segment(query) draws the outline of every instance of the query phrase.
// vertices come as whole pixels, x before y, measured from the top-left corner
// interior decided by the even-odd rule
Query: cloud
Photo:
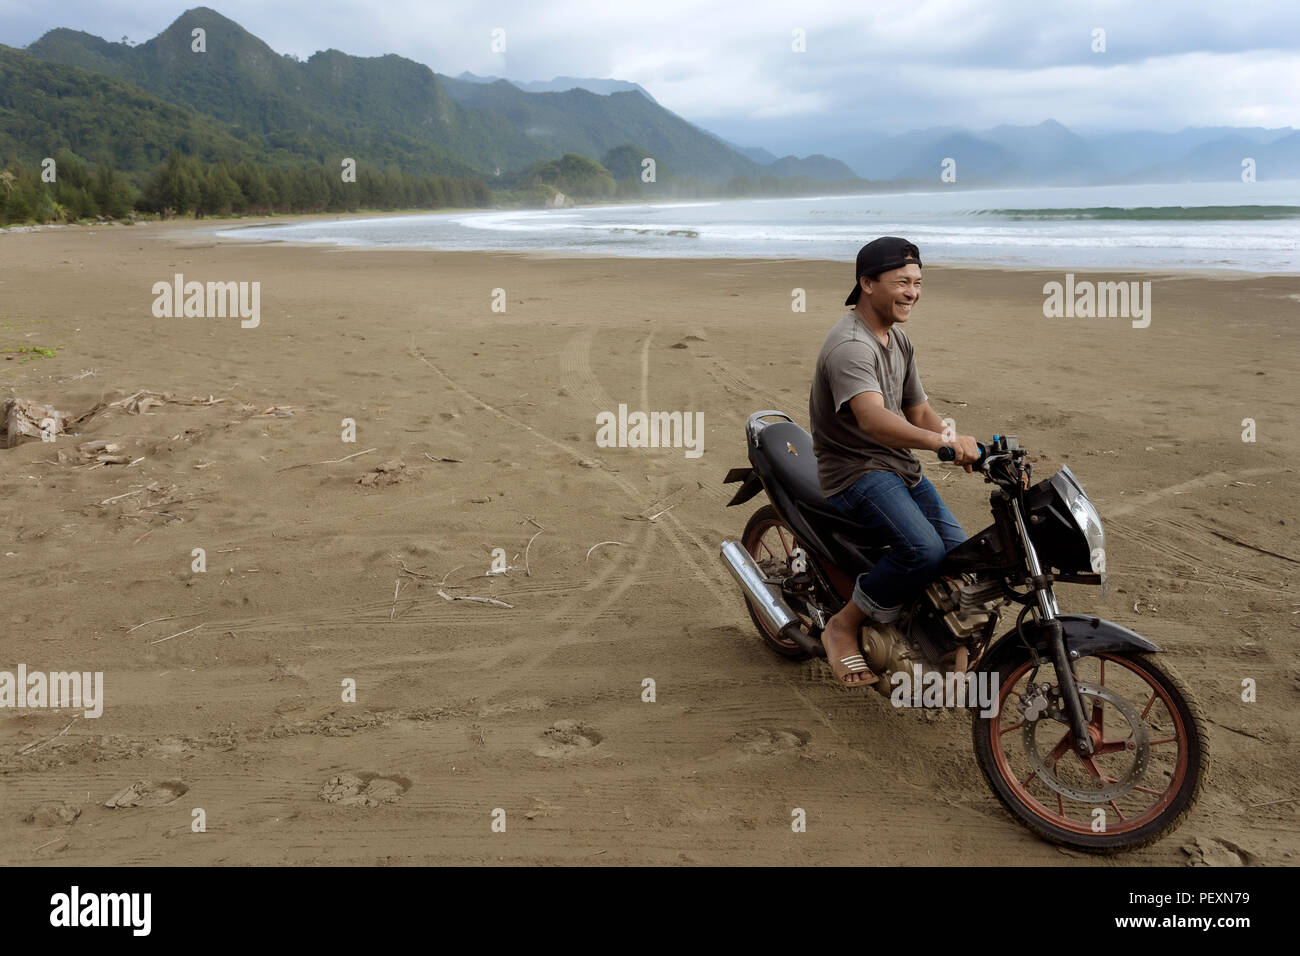
[[[843,128],[890,132],[946,123],[975,127],[1056,119],[1068,126],[1172,129],[1190,125],[1300,125],[1300,6],[1291,0],[1225,4],[1208,0],[1098,0],[1087,5],[1013,0],[927,0],[905,5],[846,5],[839,0],[741,0],[700,5],[696,0],[657,0],[652,4],[612,4],[604,0],[504,0],[475,4],[418,0],[285,0],[269,6],[258,0],[228,0],[214,7],[280,51],[305,57],[330,47],[361,55],[401,54],[452,76],[464,70],[528,81],[557,75],[611,77],[638,82],[668,108],[743,144],[761,144],[776,152],[835,152]],[[0,42],[25,45],[53,26],[70,26],[115,40],[125,33],[137,42],[158,33],[182,12],[182,4],[131,0],[66,0],[54,6],[0,0]],[[506,52],[491,51],[492,29],[505,29]],[[1106,52],[1092,50],[1095,28],[1105,29]],[[792,50],[792,31],[806,35],[806,53]]]

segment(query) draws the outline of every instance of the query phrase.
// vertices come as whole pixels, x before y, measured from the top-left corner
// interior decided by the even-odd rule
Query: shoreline
[[[841,264],[851,268],[851,262],[821,257],[612,255],[606,252],[579,253],[544,250],[492,249],[456,249],[410,244],[351,244],[328,240],[306,241],[255,237],[239,238],[220,234],[227,231],[319,221],[324,213],[253,222],[246,226],[210,228],[211,224],[198,221],[147,224],[175,228],[182,234],[199,234],[219,244],[242,246],[277,246],[286,248],[319,249],[368,253],[381,252],[465,255],[516,256],[541,260],[582,261],[616,261],[742,263],[792,263]],[[1077,275],[1100,273],[1144,276],[1153,279],[1169,279],[1203,277],[1228,279],[1273,278],[1285,279],[1300,276],[1300,268],[1293,272],[1266,272],[1224,267],[1216,269],[1192,266],[1185,268],[1116,268],[1101,266],[1067,270],[1038,265],[961,263],[934,263],[925,267],[932,271],[1043,273],[1057,278],[1070,270]],[[381,218],[367,214],[328,214],[328,218],[342,220]],[[442,213],[392,213],[388,218],[403,215],[438,215]],[[183,235],[174,239],[183,243]]]
[[[783,263],[795,262],[826,263],[843,261],[819,256],[709,255],[621,255],[605,250],[578,252],[544,249],[479,248],[465,249],[414,243],[350,243],[333,239],[301,240],[222,235],[268,228],[327,222],[358,222],[402,218],[423,218],[525,211],[543,213],[563,210],[470,207],[438,210],[385,210],[349,213],[305,213],[195,220],[84,222],[0,227],[0,236],[39,233],[77,228],[90,229],[129,226],[134,229],[154,227],[176,232],[178,243],[197,233],[217,243],[298,248],[321,248],[367,252],[380,251],[458,254],[515,255],[548,260],[592,261],[601,259],[674,262],[707,261],[716,262]],[[1072,271],[1075,275],[1139,275],[1153,279],[1202,277],[1227,279],[1246,278],[1300,278],[1300,265],[1293,271],[1267,271],[1225,266],[1214,268],[1202,265],[1113,266],[1106,265],[1070,267],[1000,262],[965,261],[945,263],[933,260],[928,269],[988,272],[1042,273],[1058,277]],[[727,202],[775,202],[779,199],[758,198],[624,203],[590,203],[568,208],[631,208],[714,205]],[[822,197],[785,197],[799,199]]]

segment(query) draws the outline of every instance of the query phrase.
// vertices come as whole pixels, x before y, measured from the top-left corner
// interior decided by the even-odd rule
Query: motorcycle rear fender
[[[763,484],[758,474],[754,468],[743,468],[731,469],[724,479],[724,483],[743,482],[731,500],[727,503],[727,507],[742,504],[750,500],[763,490]]]
[[[1076,652],[1078,658],[1104,653],[1145,652],[1160,652],[1161,648],[1142,636],[1122,626],[1100,618],[1083,615],[1059,615],[1058,620],[1062,623],[1067,653]],[[997,671],[1008,659],[1025,654],[1023,645],[1013,629],[998,639],[980,661],[979,669],[983,671]],[[1047,636],[1043,629],[1025,625],[1026,636],[1037,651],[1050,661]]]

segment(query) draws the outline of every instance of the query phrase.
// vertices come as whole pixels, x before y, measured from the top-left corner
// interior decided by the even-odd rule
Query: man
[[[877,681],[862,656],[859,631],[865,620],[885,624],[897,619],[903,606],[929,583],[948,550],[965,541],[965,533],[923,472],[911,448],[934,452],[946,444],[954,449],[956,463],[970,471],[979,454],[976,439],[964,435],[943,439],[943,421],[930,406],[918,375],[912,344],[902,329],[920,298],[922,277],[919,249],[899,237],[881,237],[862,247],[857,256],[855,286],[844,303],[851,308],[830,331],[819,354],[810,395],[810,422],[822,495],[863,526],[863,533],[891,547],[881,560],[857,580],[852,600],[828,621],[821,638],[836,678],[848,686],[866,686]]]

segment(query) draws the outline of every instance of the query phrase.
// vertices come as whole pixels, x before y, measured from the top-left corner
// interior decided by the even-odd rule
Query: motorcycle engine
[[[867,624],[862,633],[863,656],[871,670],[882,677],[873,686],[887,697],[891,692],[890,675],[897,671],[912,672],[914,665],[920,664],[924,672],[952,670],[963,671],[974,665],[984,648],[984,641],[996,625],[1003,590],[1000,582],[982,582],[944,577],[931,584],[926,590],[926,598],[933,608],[934,626],[944,633],[930,635],[924,642],[932,648],[931,652],[894,625]]]
[[[873,686],[878,692],[887,697],[891,694],[893,686],[890,682],[890,676],[897,671],[912,672],[913,663],[920,663],[925,671],[935,670],[935,665],[892,624],[868,624],[862,630],[862,643],[865,660],[872,671],[881,677]]]

